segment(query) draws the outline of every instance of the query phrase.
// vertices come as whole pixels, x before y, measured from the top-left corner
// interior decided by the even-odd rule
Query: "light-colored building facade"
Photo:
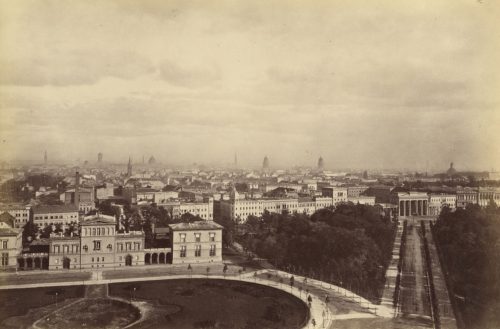
[[[413,216],[428,216],[428,209],[429,201],[428,194],[423,192],[396,192],[391,195],[392,199],[392,203],[398,205],[398,212],[399,218],[403,218]]]
[[[95,209],[95,195],[94,188],[85,188],[81,187],[77,189],[70,189],[60,194],[60,200],[65,204],[70,205],[72,204],[77,206],[80,213],[85,214]]]
[[[348,198],[358,197],[361,196],[364,192],[368,190],[368,186],[348,186],[347,189],[347,194]]]
[[[492,200],[497,206],[500,206],[500,188],[494,187],[480,187],[478,190],[478,204],[483,207],[489,205]]]
[[[199,221],[190,223],[181,223],[169,225],[170,231],[170,238],[172,245],[172,264],[179,264],[209,263],[222,261],[222,226],[212,221]]]
[[[37,206],[33,208],[33,222],[38,225],[39,229],[53,224],[61,224],[64,226],[68,225],[71,223],[77,223],[79,220],[79,213],[75,205],[48,205],[46,206]]]
[[[323,196],[332,198],[333,204],[337,205],[341,203],[346,203],[348,200],[348,191],[347,187],[340,187],[333,186],[329,187],[324,187],[322,188],[322,192]]]
[[[431,193],[429,196],[429,215],[434,216],[438,216],[443,208],[446,207],[450,208],[452,210],[456,209],[457,200],[457,196],[453,194],[439,194]]]
[[[469,204],[478,204],[478,194],[477,189],[473,188],[466,187],[464,188],[458,188],[456,192],[457,200],[456,206],[460,208],[464,208]]]
[[[228,200],[221,200],[220,203],[221,216],[238,222],[245,222],[249,216],[261,217],[264,213],[266,211],[270,213],[281,213],[285,212],[294,213],[302,213],[311,214],[320,209],[334,205],[332,197],[318,197],[296,198],[290,198],[274,199],[270,198],[250,199],[235,198],[233,193],[232,197]]]
[[[49,270],[68,269],[82,269],[115,268],[125,266],[139,266],[145,264],[145,250],[144,233],[139,231],[135,232],[119,233],[116,230],[116,222],[114,217],[99,214],[85,217],[80,224],[80,236],[71,237],[57,236],[55,235],[50,237],[49,260]]]
[[[0,253],[1,259],[0,268],[1,270],[16,269],[17,263],[17,257],[22,249],[22,229],[15,228],[15,220],[13,216],[7,213],[3,213],[5,214],[0,215]]]
[[[16,204],[11,204],[7,205],[0,205],[0,214],[4,213],[4,212],[8,213],[14,217],[14,228],[22,228],[30,219],[30,215],[31,207],[30,205]]]
[[[348,196],[347,201],[356,204],[370,205],[373,206],[375,205],[375,196],[367,196],[359,195],[357,196]]]

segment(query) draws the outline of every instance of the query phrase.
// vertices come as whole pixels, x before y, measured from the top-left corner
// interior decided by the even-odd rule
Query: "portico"
[[[419,192],[399,192],[394,195],[393,202],[398,205],[398,213],[399,217],[420,216],[428,216],[428,197],[427,193]]]

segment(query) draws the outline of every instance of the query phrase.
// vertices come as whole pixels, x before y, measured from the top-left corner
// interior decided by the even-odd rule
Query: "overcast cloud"
[[[500,169],[499,64],[500,50],[499,5],[487,0],[359,1],[94,1],[1,1],[0,24],[0,150],[3,160],[42,160],[45,148],[53,161],[96,160],[97,152],[103,152],[106,161],[126,162],[130,153],[136,159],[153,155],[161,162],[174,164],[203,163],[230,163],[236,151],[241,165],[258,166],[266,154],[275,166],[313,165],[321,154],[329,168],[376,168],[445,169],[452,160],[458,169]]]

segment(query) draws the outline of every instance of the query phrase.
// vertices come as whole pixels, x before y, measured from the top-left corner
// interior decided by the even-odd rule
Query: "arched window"
[[[85,246],[84,244],[83,249],[86,253],[88,250],[88,246],[86,245]]]

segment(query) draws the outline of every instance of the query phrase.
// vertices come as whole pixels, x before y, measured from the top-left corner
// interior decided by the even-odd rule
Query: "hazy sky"
[[[361,168],[404,167],[416,169],[445,169],[452,160],[458,169],[500,169],[500,86],[499,79],[500,39],[499,6],[488,0],[358,1],[118,1],[0,1],[0,154],[3,160],[42,160],[45,148],[53,161],[96,160],[98,152],[103,152],[105,161],[127,161],[129,154],[137,160],[153,155],[163,163],[232,163],[236,151],[240,165],[259,166],[267,153],[272,165],[314,165],[321,154],[328,168],[352,167]]]

